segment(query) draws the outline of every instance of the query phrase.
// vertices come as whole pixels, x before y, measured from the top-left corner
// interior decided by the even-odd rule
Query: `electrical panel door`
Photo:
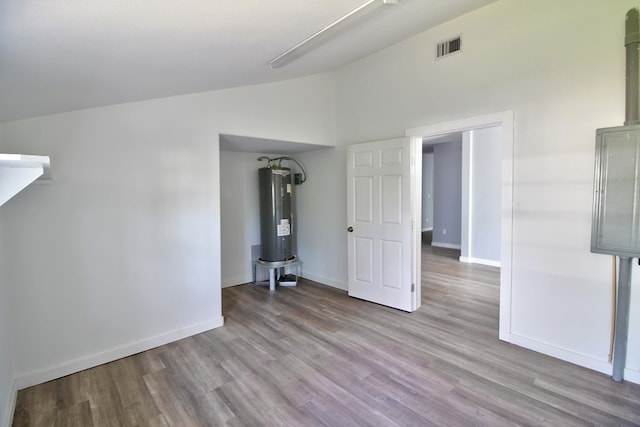
[[[591,244],[591,252],[634,258],[640,257],[640,239],[638,234],[640,230],[640,161],[640,125],[597,129],[596,134],[596,155]]]

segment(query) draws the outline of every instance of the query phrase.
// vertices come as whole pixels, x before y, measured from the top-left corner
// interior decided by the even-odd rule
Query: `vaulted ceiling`
[[[487,4],[495,0],[403,0],[359,22],[357,26],[324,43],[311,53],[280,69],[271,70],[268,61],[362,4],[364,0],[70,0],[0,0],[0,122],[85,108],[275,81],[332,70],[382,48]]]

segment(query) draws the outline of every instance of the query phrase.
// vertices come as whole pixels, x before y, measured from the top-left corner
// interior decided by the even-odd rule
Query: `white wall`
[[[422,163],[422,231],[433,229],[433,159],[434,158],[433,153],[424,153]]]
[[[462,141],[453,141],[446,143],[439,143],[434,145],[433,210],[433,231],[432,246],[439,246],[460,249],[461,239],[461,208]]]
[[[463,155],[462,166],[463,170],[462,213],[461,261],[499,266],[501,257],[502,175],[502,127],[490,127],[481,129],[466,131],[463,136]]]
[[[264,165],[256,160],[262,154],[220,151],[221,207],[221,260],[222,286],[227,287],[252,281],[251,256],[251,246],[260,244],[260,231],[258,201],[258,168]]]
[[[9,414],[13,409],[13,397],[14,399],[13,380],[14,376],[13,371],[12,345],[10,335],[10,318],[8,310],[11,308],[7,303],[7,291],[6,280],[4,276],[5,270],[2,245],[0,243],[0,426],[4,427],[9,425]],[[3,242],[2,212],[0,209],[0,242]],[[2,147],[2,140],[0,134],[0,152],[3,152]]]
[[[0,244],[0,426],[9,426],[11,417],[12,417],[16,391],[14,385],[13,357],[10,326],[10,318],[9,313],[10,307],[7,301],[8,291],[4,275],[5,267],[3,260],[2,246]],[[1,218],[2,220],[2,212],[0,207],[0,241],[3,241]]]
[[[4,254],[9,300],[17,309],[13,317],[15,375],[20,387],[40,382],[221,324],[220,204],[219,133],[225,133],[313,143],[332,139],[335,131],[333,76],[329,74],[284,82],[93,109],[2,124],[0,132],[5,151],[51,155],[52,179],[48,184],[31,186],[3,206]]]
[[[298,251],[302,264],[302,276],[346,291],[347,274],[346,269],[346,197],[346,152],[343,146],[302,153],[295,156],[304,163],[308,176],[307,182],[298,188],[296,205],[298,228]]]
[[[515,113],[514,158],[512,301],[510,341],[603,371],[611,370],[607,362],[610,330],[610,257],[589,253],[595,128],[619,125],[624,121],[624,23],[627,10],[638,5],[632,0],[609,2],[592,0],[534,1],[502,0],[444,24],[347,66],[337,72],[338,138],[341,145],[403,135],[407,129],[512,109]],[[627,376],[635,374],[638,382],[640,336],[640,293],[634,283]],[[458,34],[464,35],[462,52],[438,61],[433,60],[434,42]],[[344,260],[334,256],[336,270],[346,277]],[[336,236],[341,232],[324,226],[316,233]],[[335,163],[342,161],[343,152],[336,150]],[[332,177],[337,183],[345,180],[340,167],[340,176]],[[635,269],[635,283],[640,273]]]

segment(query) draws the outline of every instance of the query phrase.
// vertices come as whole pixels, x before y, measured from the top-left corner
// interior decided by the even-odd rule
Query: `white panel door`
[[[421,201],[413,201],[412,180],[416,157],[412,156],[413,146],[409,137],[351,145],[348,149],[347,169],[348,257],[348,291],[350,296],[408,311],[416,310],[419,306],[419,278],[416,273],[416,259],[420,255],[415,253],[416,242],[413,206]]]

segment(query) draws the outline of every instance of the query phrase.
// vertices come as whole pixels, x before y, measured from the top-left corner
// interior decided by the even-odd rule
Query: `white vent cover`
[[[436,45],[436,59],[439,59],[457,52],[461,51],[461,36],[455,36],[457,37],[444,41],[438,42]]]

